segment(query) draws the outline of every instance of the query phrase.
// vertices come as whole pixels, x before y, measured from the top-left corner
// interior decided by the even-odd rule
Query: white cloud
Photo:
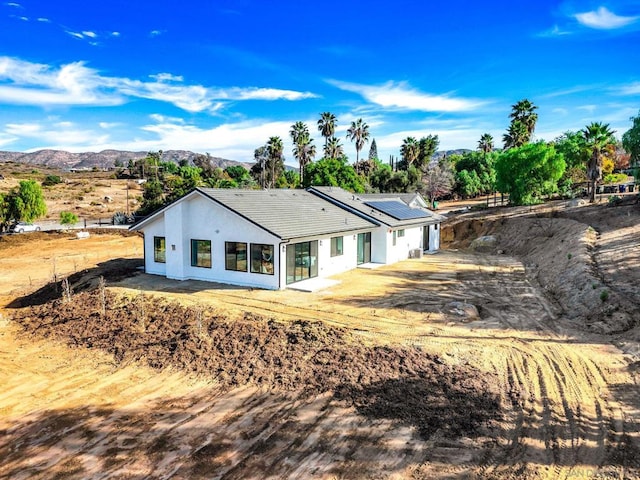
[[[34,123],[19,123],[7,124],[5,127],[5,132],[16,137],[34,139],[44,146],[40,148],[48,148],[63,149],[71,151],[77,150],[77,146],[81,150],[86,149],[87,145],[104,143],[108,140],[108,136],[99,134],[95,131],[88,129],[79,128],[74,124],[70,122],[62,122],[57,124],[45,125]]]
[[[166,32],[164,31],[166,30],[153,30],[148,34],[152,37],[156,37],[161,35]]]
[[[572,32],[562,29],[556,24],[551,29],[544,31],[537,35],[540,37],[556,37],[561,36],[570,35]]]
[[[83,35],[86,37],[93,38],[93,39],[97,38],[98,35],[94,32],[90,31],[83,31],[82,34]]]
[[[578,20],[578,22],[587,27],[597,29],[615,29],[627,26],[637,21],[640,17],[636,16],[620,16],[613,13],[603,6],[600,6],[597,10],[588,12],[578,13],[573,16]]]
[[[310,92],[300,92],[296,91],[271,88],[263,88],[251,87],[247,88],[233,87],[231,88],[219,91],[219,98],[223,99],[226,98],[233,100],[281,100],[281,99],[294,101],[311,98],[317,98],[317,95]]]
[[[111,31],[111,36],[115,37],[119,37],[121,34],[120,32],[116,31],[112,32]]]
[[[21,4],[13,2],[9,2],[5,4],[7,5],[7,6],[21,9],[23,8]]]
[[[616,89],[616,93],[623,95],[631,96],[640,94],[640,82],[634,82],[627,85],[622,86]]]
[[[59,70],[55,70],[46,65],[27,62],[6,57],[0,57],[0,83],[4,80],[11,83],[0,84],[0,102],[43,106],[60,105],[100,105],[104,106],[121,104],[125,101],[121,96],[113,92],[107,93],[101,90],[102,82],[96,71],[87,67],[81,62],[72,63],[62,66]]]
[[[66,30],[65,33],[75,38],[82,39],[84,39],[84,35],[82,33]]]
[[[38,18],[37,19],[38,22],[47,23],[51,23],[51,22],[48,18],[40,17]]]
[[[396,108],[406,110],[412,110],[434,112],[453,112],[474,110],[486,103],[476,100],[457,98],[446,95],[435,95],[421,92],[411,87],[405,82],[394,82],[390,81],[382,85],[365,85],[332,80],[327,82],[340,89],[356,93],[360,95],[368,101],[386,108]]]
[[[251,87],[210,88],[199,85],[183,85],[181,76],[163,73],[151,77],[156,81],[146,82],[125,78],[101,76],[97,71],[88,67],[81,61],[65,65],[57,69],[48,65],[32,63],[8,57],[0,57],[0,102],[41,106],[68,105],[87,105],[110,106],[126,103],[126,97],[137,97],[169,103],[189,112],[215,112],[223,107],[225,101],[264,100],[299,100],[316,97],[313,93],[279,89]]]

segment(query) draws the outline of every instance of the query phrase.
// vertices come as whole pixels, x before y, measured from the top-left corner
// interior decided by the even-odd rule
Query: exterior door
[[[426,226],[423,226],[423,251],[428,251],[430,246],[429,241],[430,241],[429,236],[429,231],[430,229],[428,225],[424,225]]]
[[[357,264],[362,264],[371,262],[371,232],[364,233],[358,234],[357,243]]]
[[[318,248],[318,241],[312,241],[310,242],[303,242],[295,244],[287,245],[286,254],[286,283],[289,284],[318,276],[317,252]]]

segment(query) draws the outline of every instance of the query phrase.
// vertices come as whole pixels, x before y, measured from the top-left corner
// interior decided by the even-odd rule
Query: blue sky
[[[252,161],[253,151],[274,135],[284,138],[287,164],[294,164],[288,132],[292,123],[299,120],[308,124],[320,154],[323,142],[316,125],[320,112],[329,111],[338,116],[338,133],[352,162],[356,159],[354,146],[344,138],[350,122],[360,117],[368,124],[382,160],[398,154],[403,138],[438,134],[441,149],[475,148],[482,133],[491,133],[500,147],[512,104],[526,97],[539,106],[536,138],[550,140],[567,130],[579,130],[592,121],[607,122],[620,136],[632,125],[628,118],[640,111],[640,1],[442,1],[423,2],[402,0],[358,2],[326,0],[322,2],[251,0],[170,1],[124,0],[21,0],[0,3],[0,150],[29,151],[50,148],[81,152],[112,148],[140,151],[184,149],[242,161]]]

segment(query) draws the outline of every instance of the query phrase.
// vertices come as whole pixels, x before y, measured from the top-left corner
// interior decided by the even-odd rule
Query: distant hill
[[[149,152],[138,152],[114,150],[106,150],[99,152],[74,153],[57,150],[42,150],[29,153],[18,152],[0,151],[0,163],[11,161],[21,163],[46,166],[62,170],[77,169],[91,169],[95,167],[101,169],[109,169],[114,167],[115,163],[119,160],[126,166],[129,161],[145,158]],[[162,152],[162,161],[171,161],[177,163],[185,159],[191,162],[198,154],[190,151],[178,150],[170,150]],[[218,167],[223,168],[234,165],[242,165],[249,169],[251,164],[215,157],[210,157],[213,164]]]
[[[473,151],[469,149],[454,149],[456,150],[438,151],[436,152],[432,158],[436,160],[440,160],[444,156],[448,157],[452,155],[462,155],[466,153]]]

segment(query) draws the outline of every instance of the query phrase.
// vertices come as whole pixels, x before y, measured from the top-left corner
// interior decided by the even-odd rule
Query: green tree
[[[143,215],[146,215],[151,213],[157,209],[163,206],[164,202],[163,189],[162,183],[157,180],[150,180],[145,183],[143,189],[143,197],[139,213]]]
[[[6,204],[6,215],[7,220],[30,222],[46,214],[47,209],[42,189],[40,185],[34,180],[23,180],[19,182],[18,187],[11,190],[5,198]]]
[[[356,153],[356,163],[360,162],[359,161],[359,153],[367,142],[368,142],[370,134],[369,131],[369,125],[360,118],[355,121],[352,121],[350,126],[347,131],[346,138],[351,141],[355,143]]]
[[[494,152],[486,153],[482,151],[465,152],[455,163],[455,191],[465,197],[472,197],[481,194],[487,194],[495,191],[495,182],[496,178],[495,163],[498,157],[498,153]]]
[[[229,178],[235,182],[237,186],[242,187],[249,187],[252,183],[252,179],[250,173],[244,166],[240,165],[233,165],[225,168],[224,171],[229,177]]]
[[[478,150],[486,154],[492,152],[494,148],[494,141],[492,135],[485,133],[481,137],[478,143]]]
[[[307,125],[302,122],[298,121],[291,127],[290,134],[294,145],[293,152],[294,158],[298,159],[299,169],[299,176],[301,179],[304,175],[304,169],[307,164],[312,162],[316,153],[316,148],[313,144]]]
[[[364,185],[352,166],[348,164],[347,158],[343,156],[340,158],[324,158],[307,166],[303,183],[305,188],[315,185],[318,186],[336,186],[352,192],[360,193],[364,193]]]
[[[511,122],[507,134],[503,135],[504,148],[507,149],[521,146],[530,142],[533,135],[538,118],[536,111],[538,107],[527,99],[522,99],[512,106],[512,110],[510,116]]]
[[[433,135],[431,134],[426,137],[422,137],[419,141],[420,150],[420,154],[416,160],[416,166],[420,169],[424,169],[429,166],[433,157],[437,151],[439,146],[439,139],[438,135]]]
[[[600,122],[593,122],[581,130],[585,145],[589,152],[589,159],[587,165],[587,176],[590,183],[590,201],[592,204],[595,200],[595,191],[597,184],[602,178],[602,161],[609,147],[615,143],[614,131],[610,129],[608,124],[604,124]]]
[[[371,161],[378,160],[378,157],[377,146],[375,138],[374,138],[371,143],[369,151],[368,158]]]
[[[324,153],[324,158],[336,159],[341,158],[344,154],[344,150],[342,145],[340,142],[339,138],[335,137],[330,137],[328,141],[325,146]]]
[[[70,228],[75,225],[78,221],[78,216],[75,214],[71,212],[62,211],[61,213],[60,211],[60,218],[59,223],[63,226],[69,228]]]
[[[640,113],[635,117],[631,117],[632,127],[622,135],[622,144],[624,148],[630,156],[630,164],[635,167],[636,176],[638,179],[638,169],[640,166]]]
[[[266,144],[267,150],[267,157],[271,173],[270,180],[270,185],[275,188],[275,180],[281,175],[284,170],[283,141],[279,136],[271,136]]]
[[[334,136],[335,130],[337,123],[337,119],[335,115],[330,112],[324,112],[320,114],[320,118],[317,123],[318,129],[323,137],[325,138],[325,144],[324,149],[326,152],[329,138]],[[334,156],[329,158],[335,158]]]
[[[566,164],[561,154],[557,153],[552,145],[547,145],[543,141],[518,147],[512,148],[500,154],[495,165],[497,190],[510,195],[510,202],[515,205],[523,205],[532,204],[540,201],[543,196],[548,195],[556,191],[558,182],[565,170]]]
[[[408,137],[403,140],[403,143],[400,149],[401,161],[398,167],[401,170],[406,170],[415,163],[418,159],[420,155],[420,145],[415,137]]]

